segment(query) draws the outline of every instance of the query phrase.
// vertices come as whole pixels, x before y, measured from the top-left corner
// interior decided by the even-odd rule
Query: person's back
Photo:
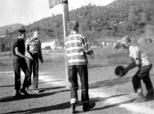
[[[78,100],[78,95],[77,91],[79,87],[78,84],[78,74],[80,77],[82,94],[81,97],[83,98],[81,98],[83,105],[83,111],[88,111],[89,109],[94,107],[94,105],[92,106],[90,106],[89,99],[89,95],[88,91],[89,87],[88,80],[88,75],[87,62],[87,58],[86,54],[93,54],[93,52],[88,46],[88,45],[87,41],[85,37],[79,34],[78,33],[79,24],[75,21],[71,21],[69,24],[69,29],[71,30],[70,34],[65,40],[65,46],[67,58],[68,64],[69,80],[71,84],[71,91],[70,89],[71,97],[70,101],[72,112],[73,114],[75,110],[75,106]]]
[[[86,43],[86,41],[85,37],[75,32],[71,32],[71,34],[65,39],[65,43],[66,49],[68,59],[68,63],[69,67],[71,65],[86,65],[87,63],[87,57],[84,51],[84,49],[88,49],[88,45],[84,43]]]

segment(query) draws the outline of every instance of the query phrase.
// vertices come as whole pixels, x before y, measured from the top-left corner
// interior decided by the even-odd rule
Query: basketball
[[[116,76],[121,77],[123,77],[124,76],[124,72],[123,72],[125,68],[122,66],[118,66],[115,68],[115,72]]]

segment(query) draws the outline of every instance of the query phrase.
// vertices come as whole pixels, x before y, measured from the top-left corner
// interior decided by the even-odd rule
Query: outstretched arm
[[[125,74],[130,70],[136,67],[137,66],[136,61],[131,58],[132,62],[130,64],[129,63],[127,67],[125,67],[124,71],[124,75]]]

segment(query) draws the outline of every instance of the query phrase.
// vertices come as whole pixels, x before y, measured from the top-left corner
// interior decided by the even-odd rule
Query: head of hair
[[[69,30],[72,30],[77,31],[79,26],[79,23],[76,21],[70,21],[68,25]]]
[[[18,31],[19,35],[21,35],[25,33],[27,31],[24,29],[19,29]]]
[[[38,30],[34,30],[36,31],[33,31],[33,38],[38,38],[39,31]]]

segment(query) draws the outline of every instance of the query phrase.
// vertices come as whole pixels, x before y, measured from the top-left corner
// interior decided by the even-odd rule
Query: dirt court
[[[3,114],[34,114],[32,113],[39,114],[70,114],[70,109],[69,100],[70,96],[69,89],[66,88],[65,77],[65,66],[63,63],[55,65],[54,63],[45,63],[40,65],[40,70],[39,87],[41,91],[40,93],[34,93],[31,91],[32,87],[28,92],[32,95],[26,97],[24,96],[21,98],[14,98],[15,93],[14,88],[14,74],[11,65],[0,66],[0,113]],[[140,103],[136,103],[132,102],[137,98],[133,91],[133,86],[132,88],[131,80],[132,76],[137,69],[134,69],[128,73],[125,77],[119,78],[115,76],[114,72],[115,66],[103,66],[99,67],[89,68],[89,80],[90,88],[89,92],[90,96],[92,102],[95,102],[95,107],[90,111],[86,112],[82,112],[82,108],[80,100],[76,110],[80,113],[91,114],[148,114],[154,114],[154,100],[147,101]],[[154,68],[152,68],[150,76],[154,86]],[[146,94],[145,88],[143,83],[144,94]],[[80,93],[80,89],[78,94],[80,99]],[[22,81],[24,77],[22,73]]]

